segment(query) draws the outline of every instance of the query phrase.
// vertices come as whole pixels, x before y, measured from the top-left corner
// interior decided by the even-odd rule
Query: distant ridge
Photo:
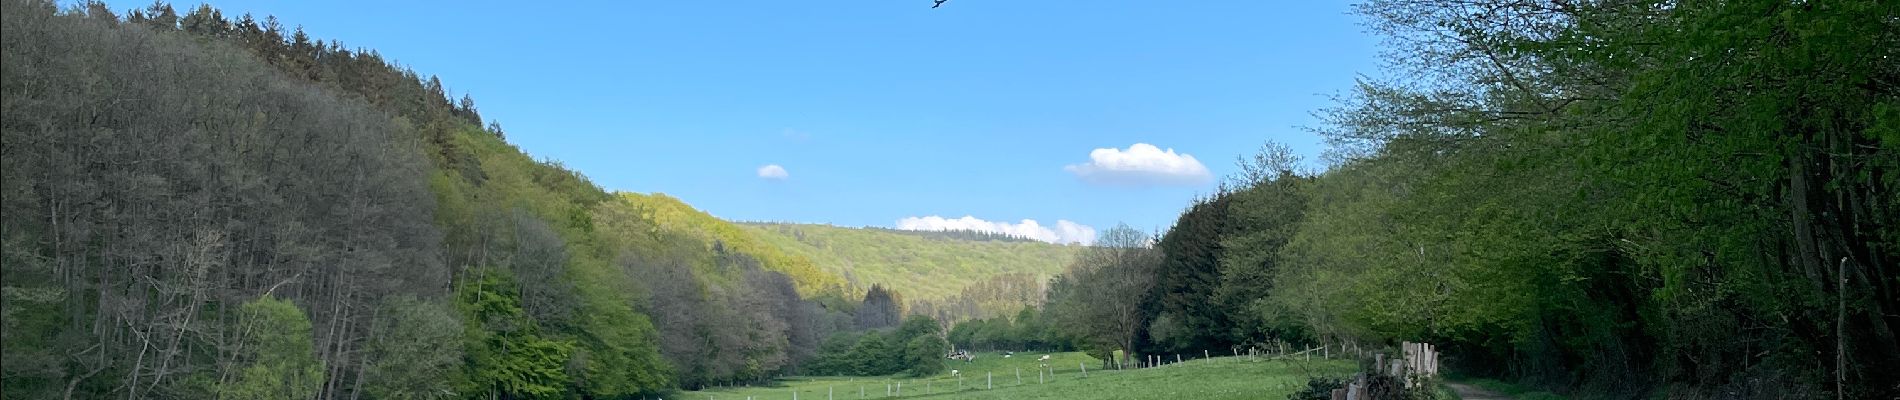
[[[1037,281],[1045,281],[1063,269],[1081,246],[1053,244],[1010,235],[970,231],[915,231],[876,227],[851,228],[832,225],[771,222],[746,222],[735,224],[756,233],[754,236],[787,254],[811,260],[819,270],[843,277],[852,292],[864,290],[874,283],[893,288],[910,300],[928,302],[948,300],[959,295],[967,288],[1001,275],[1025,274]]]
[[[737,221],[733,223],[744,225],[755,226],[790,225],[807,225],[824,226],[847,229],[872,230],[899,234],[919,236],[933,239],[946,240],[1021,242],[1042,242],[1033,238],[1003,233],[969,230],[910,230],[873,226],[850,227],[827,224],[812,224],[784,222]]]

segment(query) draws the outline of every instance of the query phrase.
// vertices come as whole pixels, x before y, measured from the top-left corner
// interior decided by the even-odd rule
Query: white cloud
[[[787,170],[781,166],[776,164],[770,164],[759,167],[757,170],[757,175],[759,178],[775,180],[783,180],[789,177]]]
[[[1206,167],[1191,155],[1184,153],[1177,153],[1171,148],[1165,150],[1146,143],[1135,143],[1125,150],[1113,148],[1099,148],[1090,152],[1090,162],[1070,165],[1063,168],[1087,182],[1101,184],[1144,185],[1186,185],[1203,184],[1212,181],[1212,175]]]
[[[924,217],[908,217],[897,221],[896,228],[902,230],[939,231],[948,230],[966,230],[1006,234],[1059,244],[1076,243],[1091,244],[1095,241],[1096,232],[1094,228],[1066,220],[1057,220],[1055,227],[1047,227],[1032,219],[1024,219],[1017,223],[997,222],[989,221],[969,216],[953,219],[933,215]]]

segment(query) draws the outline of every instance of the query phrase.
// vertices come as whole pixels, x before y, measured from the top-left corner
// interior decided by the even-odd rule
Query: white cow
[[[1050,360],[1051,356],[1049,355],[1044,355],[1039,358],[1039,361],[1046,361]]]
[[[950,371],[950,375],[953,377],[960,377],[961,375],[959,370],[954,370]]]

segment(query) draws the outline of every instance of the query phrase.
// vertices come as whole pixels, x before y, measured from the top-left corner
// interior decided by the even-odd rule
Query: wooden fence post
[[[1081,372],[1082,377],[1086,378],[1087,377],[1086,372],[1086,368],[1085,363],[1083,363],[1079,362],[1078,365]]]
[[[1022,380],[1020,371],[1020,367],[1016,367],[1015,371],[1016,373],[1016,379],[1018,382],[1018,386],[1022,385]]]
[[[1836,387],[1837,399],[1844,399],[1845,366],[1844,355],[1844,339],[1845,297],[1844,286],[1847,281],[1847,277],[1845,273],[1848,257],[1843,257],[1837,269],[1838,280],[1837,285],[1837,319],[1836,330],[1837,346]]]

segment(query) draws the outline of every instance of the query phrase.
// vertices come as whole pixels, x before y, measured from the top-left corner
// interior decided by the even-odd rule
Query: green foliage
[[[1900,354],[1891,329],[1899,300],[1883,282],[1894,282],[1896,204],[1897,186],[1889,111],[1896,89],[1890,60],[1898,47],[1891,3],[1871,2],[1820,4],[1761,2],[1588,4],[1543,11],[1500,2],[1373,2],[1359,7],[1376,31],[1387,34],[1417,81],[1363,82],[1318,130],[1337,146],[1333,168],[1298,186],[1281,201],[1232,205],[1231,213],[1294,223],[1237,227],[1233,239],[1254,235],[1253,244],[1227,242],[1230,255],[1249,248],[1266,264],[1267,291],[1237,297],[1266,300],[1240,312],[1265,318],[1264,331],[1290,320],[1318,339],[1418,340],[1454,348],[1469,369],[1519,378],[1545,387],[1628,398],[1662,387],[1673,395],[1797,398],[1827,397],[1833,389],[1816,383],[1847,375],[1846,397],[1891,397]],[[1846,347],[1847,370],[1835,370],[1836,346]],[[1836,302],[1846,302],[1845,317],[1835,314]]]
[[[852,350],[856,345],[859,339],[859,335],[848,332],[838,332],[826,338],[819,349],[817,356],[812,362],[807,365],[805,372],[809,375],[823,375],[830,376],[855,374],[860,361],[853,358]]]
[[[902,347],[903,342],[895,342],[887,335],[872,331],[860,336],[857,342],[850,350],[847,359],[852,361],[852,371],[855,375],[864,376],[888,375],[905,369]]]
[[[241,305],[235,331],[239,333],[240,351],[229,365],[230,380],[219,385],[216,392],[220,398],[274,400],[300,400],[314,398],[324,380],[323,364],[317,360],[311,337],[311,324],[300,309],[289,302],[268,295]]]
[[[933,334],[912,337],[904,350],[904,364],[909,374],[913,376],[930,376],[942,372],[945,368],[943,360],[944,356],[948,351],[948,344],[939,336]]]
[[[459,368],[463,359],[462,337],[466,333],[453,308],[407,296],[389,299],[383,307],[384,316],[371,345],[372,359],[365,387],[369,394],[380,399],[406,400],[445,399],[455,397],[456,380],[461,378]]]
[[[277,385],[303,385],[304,374],[283,375],[282,365],[236,365],[242,303],[264,293],[305,307],[304,325],[324,347],[314,355],[328,370],[314,387],[353,388],[377,305],[387,296],[439,296],[448,280],[427,186],[428,160],[409,130],[371,104],[286,75],[237,40],[212,40],[175,30],[176,14],[160,3],[146,17],[119,19],[103,3],[91,2],[61,12],[51,1],[0,1],[0,89],[7,93],[0,128],[0,261],[1,346],[9,350],[0,367],[0,393],[27,398],[203,398],[218,390],[277,396]],[[209,28],[201,16],[185,19],[201,32]],[[288,46],[281,40],[255,40],[256,46]]]
[[[606,294],[595,294],[586,297],[594,300],[583,309],[580,323],[584,345],[578,349],[575,357],[584,363],[576,372],[571,365],[569,373],[577,379],[586,393],[604,397],[630,396],[661,391],[672,386],[671,369],[660,354],[655,328],[646,316],[635,312],[623,297]],[[610,290],[603,287],[593,290]]]
[[[782,272],[791,277],[799,286],[800,292],[807,295],[842,291],[846,281],[833,270],[827,271],[806,255],[793,252],[777,246],[757,231],[744,226],[717,219],[706,213],[692,208],[679,199],[660,194],[647,195],[621,192],[620,198],[631,205],[642,218],[653,223],[653,229],[662,229],[683,233],[697,238],[709,247],[715,246],[750,255],[762,262],[766,269]]]
[[[809,259],[820,269],[843,278],[854,291],[867,289],[875,283],[908,295],[913,301],[938,303],[947,307],[966,288],[995,276],[1013,273],[1030,274],[1030,281],[1040,282],[1057,273],[1073,258],[1079,246],[1066,246],[1034,241],[1006,240],[979,240],[975,237],[869,228],[849,228],[827,225],[772,223],[748,223],[740,226],[780,251]],[[997,293],[987,296],[974,296],[969,300],[981,311],[955,316],[961,318],[983,318],[1008,313],[1039,300],[1042,293],[1032,291],[1024,293]]]
[[[512,282],[501,271],[486,270],[478,272],[474,280],[458,290],[458,302],[470,325],[466,339],[468,393],[486,393],[517,398],[542,399],[561,397],[569,378],[564,368],[575,346],[571,343],[542,338],[534,321],[519,306],[519,295]]]
[[[867,291],[854,313],[857,323],[857,328],[861,330],[895,327],[900,323],[903,313],[901,295],[874,283]]]
[[[905,318],[904,320],[894,333],[897,337],[906,342],[913,338],[924,336],[940,337],[943,334],[942,329],[938,321],[928,316],[920,315],[912,315]]]
[[[1220,241],[1230,228],[1228,212],[1233,196],[1223,193],[1210,199],[1198,200],[1184,212],[1171,228],[1161,237],[1156,246],[1163,254],[1155,288],[1160,306],[1150,334],[1161,348],[1170,350],[1187,349],[1224,348],[1234,342],[1231,322],[1216,295],[1221,283],[1222,269],[1221,259],[1227,250]]]
[[[226,20],[218,10],[202,5],[183,16],[161,2],[119,18],[101,2],[63,11],[49,1],[20,0],[3,3],[6,107],[0,200],[5,282],[0,298],[0,345],[7,347],[0,393],[37,398],[78,397],[209,397],[233,344],[223,325],[234,318],[230,294],[274,292],[305,306],[325,348],[316,354],[328,368],[319,397],[428,398],[482,396],[625,398],[668,390],[673,385],[756,379],[796,368],[847,317],[805,301],[779,277],[758,270],[786,271],[808,293],[841,293],[842,281],[676,201],[616,197],[557,162],[536,160],[502,139],[498,124],[482,120],[472,98],[450,99],[442,82],[395,65],[374,51],[357,51],[286,28],[274,18]],[[145,206],[84,213],[73,206],[104,201]],[[639,274],[662,269],[684,272],[650,283]],[[146,304],[145,312],[113,311],[128,304]],[[695,348],[690,339],[716,338]]]
[[[1038,350],[1045,351],[1065,351],[1074,347],[1057,327],[1056,321],[1048,320],[1054,316],[1033,307],[1025,307],[1012,318],[1000,317],[960,321],[953,326],[944,338],[959,348],[989,351],[1011,350],[1018,351]]]
[[[879,376],[908,371],[915,376],[935,374],[941,370],[943,357],[948,353],[948,344],[943,340],[939,321],[926,316],[912,315],[900,325],[891,329],[866,331],[861,334],[842,332],[826,338],[806,372],[816,375],[840,375]]]
[[[1161,253],[1152,247],[1152,240],[1145,234],[1122,223],[1103,232],[1097,244],[1083,252],[1069,268],[1062,281],[1052,283],[1047,308],[1058,328],[1079,348],[1098,358],[1109,360],[1111,354],[1122,354],[1121,365],[1134,365],[1140,345],[1147,340],[1146,331],[1153,316],[1152,305]]]

